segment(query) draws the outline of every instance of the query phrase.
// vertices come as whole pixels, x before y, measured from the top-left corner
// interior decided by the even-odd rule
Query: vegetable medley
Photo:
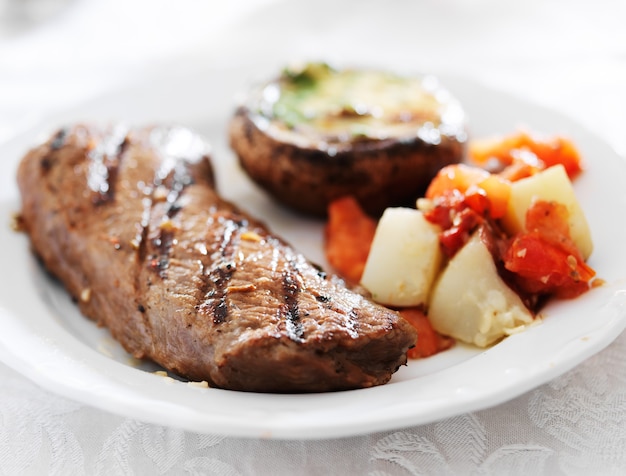
[[[417,199],[415,209],[387,209],[379,221],[366,215],[352,196],[339,199],[329,205],[325,237],[325,252],[330,265],[348,281],[361,284],[371,293],[374,300],[397,310],[418,329],[418,346],[410,351],[409,357],[427,357],[450,347],[455,339],[481,346],[489,345],[530,325],[549,298],[575,298],[601,282],[586,262],[593,249],[590,231],[571,184],[582,171],[581,157],[571,140],[561,136],[545,137],[522,130],[507,136],[470,142],[468,162],[444,167],[431,182],[423,198]]]

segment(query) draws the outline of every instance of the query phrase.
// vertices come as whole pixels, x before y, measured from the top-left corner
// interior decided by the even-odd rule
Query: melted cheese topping
[[[264,86],[259,97],[259,118],[257,125],[285,140],[298,143],[303,146],[314,145],[327,145],[338,146],[364,140],[411,139],[418,137],[428,143],[439,144],[443,135],[457,136],[464,141],[464,114],[458,102],[431,77],[422,78],[402,77],[388,72],[365,70],[335,70],[324,64],[314,63],[299,69],[285,70],[279,79]]]

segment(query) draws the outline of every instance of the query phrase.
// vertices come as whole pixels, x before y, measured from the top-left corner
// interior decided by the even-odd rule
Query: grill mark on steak
[[[213,273],[211,277],[215,287],[210,293],[211,298],[210,311],[213,317],[213,323],[218,324],[225,322],[228,315],[228,307],[226,301],[226,284],[232,276],[233,272],[232,266],[229,264],[224,267],[217,268]]]
[[[358,335],[358,325],[359,317],[357,312],[354,308],[349,311],[345,324],[346,328],[351,336],[356,338]]]
[[[284,300],[285,304],[282,310],[282,316],[286,323],[286,329],[288,337],[295,342],[304,342],[304,331],[300,319],[300,315],[298,303],[298,299],[301,288],[300,279],[295,270],[295,263],[291,260],[288,264],[290,269],[284,271],[282,278],[282,285],[284,292]]]
[[[90,161],[89,165],[87,181],[89,187],[93,193],[92,202],[94,205],[99,206],[111,201],[114,196],[117,177],[121,159],[124,151],[128,143],[128,128],[122,125],[116,127],[108,134],[89,152],[88,157]]]
[[[194,183],[193,179],[189,171],[188,164],[183,160],[179,159],[174,167],[168,194],[167,195],[167,209],[166,214],[168,218],[172,218],[181,210],[183,206],[180,202],[181,196],[185,188]]]
[[[142,221],[142,244],[149,232],[148,228],[158,193],[165,195],[166,205],[166,210],[157,236],[151,241],[157,253],[150,259],[149,266],[156,271],[161,278],[166,278],[169,265],[171,248],[175,241],[174,231],[169,220],[173,219],[183,207],[181,200],[185,189],[194,183],[190,168],[191,164],[197,160],[197,151],[193,149],[194,143],[189,141],[188,131],[177,128],[172,129],[156,128],[150,136],[150,140],[153,144],[156,150],[160,151],[162,160],[161,165],[155,173],[152,185],[149,191],[150,204],[147,214],[147,220]],[[145,244],[143,258],[145,261]]]
[[[56,133],[49,142],[49,148],[47,152],[43,156],[40,160],[40,166],[42,174],[44,175],[48,174],[54,165],[56,161],[54,156],[56,151],[62,148],[65,144],[65,140],[67,136],[68,132],[67,128],[60,128]]]
[[[54,164],[54,160],[52,156],[52,154],[50,154],[43,157],[40,162],[41,168],[42,171],[44,175],[48,173],[50,171]]]
[[[67,136],[69,132],[68,128],[64,127],[64,128],[59,129],[52,139],[50,143],[50,148],[53,150],[57,150],[61,148],[65,145],[65,141]]]
[[[161,165],[154,175],[151,186],[144,187],[142,191],[145,195],[143,212],[139,226],[140,230],[136,236],[138,262],[142,263],[146,261],[147,238],[149,234],[149,228],[154,207],[158,200],[158,195],[165,195],[166,209],[158,234],[151,242],[157,252],[149,258],[148,266],[157,272],[162,279],[168,275],[166,271],[169,266],[170,252],[175,240],[174,231],[168,221],[175,217],[183,207],[181,200],[185,189],[195,183],[189,169],[190,165],[185,156],[188,151],[185,147],[176,143],[177,137],[176,130],[164,130],[159,128],[154,130],[150,137],[150,141],[154,143],[156,149],[162,151],[162,161]]]
[[[157,253],[151,259],[149,264],[150,268],[156,271],[160,278],[164,279],[167,275],[167,270],[169,266],[169,257],[172,246],[175,240],[173,230],[170,229],[166,230],[160,229],[159,235],[152,240]]]
[[[138,229],[132,242],[133,247],[136,249],[136,259],[137,263],[142,263],[145,261],[147,252],[146,244],[153,201],[150,195],[142,198],[142,211],[139,222],[135,225]]]
[[[221,214],[220,215],[212,217],[212,221],[223,227],[223,234],[215,252],[210,257],[214,264],[212,268],[210,267],[206,268],[209,272],[205,280],[205,286],[204,302],[200,306],[213,317],[212,319],[215,324],[220,324],[226,321],[228,316],[228,306],[226,301],[228,284],[232,276],[236,269],[236,265],[233,258],[243,229],[248,223],[244,220],[236,220]]]

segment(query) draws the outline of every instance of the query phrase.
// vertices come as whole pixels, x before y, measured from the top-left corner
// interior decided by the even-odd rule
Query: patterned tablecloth
[[[4,141],[40,120],[103,91],[141,78],[146,81],[173,68],[184,68],[195,62],[211,62],[215,67],[308,58],[381,65],[410,65],[414,70],[455,72],[555,109],[580,122],[626,157],[626,3],[619,0],[534,0],[519,2],[497,0],[289,1],[235,1],[225,6],[205,1],[142,1],[28,0],[20,8],[7,0],[0,4],[0,141]],[[129,419],[69,400],[43,389],[5,365],[0,365],[0,474],[110,475],[143,474],[338,474],[382,475],[515,474],[626,474],[626,333],[621,334],[605,349],[563,375],[504,404],[420,426],[336,439],[305,441],[234,438],[215,434],[198,434]],[[625,227],[624,217],[614,217],[616,227]]]

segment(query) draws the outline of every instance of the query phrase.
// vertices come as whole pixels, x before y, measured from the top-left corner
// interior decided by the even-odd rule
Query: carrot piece
[[[567,138],[558,135],[545,137],[522,132],[520,140],[522,144],[520,148],[525,147],[536,155],[548,167],[560,164],[564,166],[570,178],[574,177],[582,170],[580,156],[574,144]]]
[[[443,167],[431,182],[426,190],[425,197],[431,199],[443,195],[447,192],[454,190],[465,193],[468,188],[481,182],[488,178],[490,174],[485,170],[475,167],[462,164],[454,164]]]
[[[519,175],[520,169],[519,163],[524,163],[524,173],[532,173],[533,169],[539,170],[559,164],[564,166],[570,178],[574,178],[582,170],[580,154],[572,141],[563,136],[542,136],[524,131],[520,131],[500,138],[493,138],[474,140],[469,146],[469,154],[472,160],[478,165],[485,166],[492,160],[498,160],[505,168],[505,177],[510,178],[510,172],[506,172],[506,168],[516,165],[515,169],[515,175]]]
[[[500,137],[494,137],[472,140],[469,144],[469,156],[477,165],[486,166],[491,160],[495,159],[499,161],[504,165],[509,165],[512,161],[511,150],[517,149],[521,147],[522,143],[521,132]]]
[[[431,199],[444,196],[451,193],[455,190],[465,195],[471,207],[475,204],[488,207],[491,218],[501,218],[506,212],[510,195],[510,182],[506,179],[475,166],[470,166],[463,164],[454,164],[442,168],[431,182],[425,193],[426,198]],[[487,204],[478,196],[482,196],[488,199]],[[479,214],[482,210],[474,208]]]
[[[554,153],[555,159],[545,157],[543,160],[549,165],[563,164],[567,172],[568,176],[572,178],[579,174],[582,170],[580,154],[572,141],[563,137],[558,137],[555,146],[556,150]]]
[[[519,180],[533,175],[546,168],[545,165],[532,164],[525,160],[518,160],[505,167],[502,171],[498,172],[498,176],[511,182]]]
[[[480,189],[484,190],[490,202],[490,216],[493,218],[501,218],[506,213],[511,192],[510,182],[496,175],[490,175],[477,185]]]
[[[428,357],[451,347],[454,343],[453,339],[439,334],[434,330],[430,322],[425,314],[421,309],[415,308],[406,308],[399,311],[400,315],[410,323],[417,331],[418,337],[416,346],[408,351],[407,356],[412,359],[423,358]]]
[[[347,280],[353,283],[358,283],[362,275],[376,230],[377,222],[365,213],[354,197],[344,197],[331,202],[328,208],[328,218],[325,229],[325,252],[327,260],[337,273]]]

